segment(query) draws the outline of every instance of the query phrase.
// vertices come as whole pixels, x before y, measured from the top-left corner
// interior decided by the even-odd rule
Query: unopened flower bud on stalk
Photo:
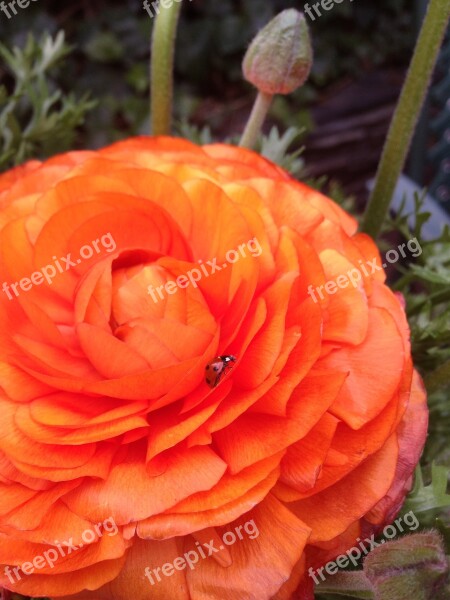
[[[245,56],[243,63],[243,70],[246,80],[250,82],[260,91],[268,95],[281,94],[289,94],[304,84],[308,77],[313,63],[313,54],[308,26],[304,16],[298,11],[294,9],[283,10],[256,35]]]
[[[240,146],[250,148],[254,148],[261,131],[262,126],[275,94],[289,94],[304,84],[309,75],[313,60],[313,55],[308,27],[304,16],[295,9],[289,9],[282,12],[277,16],[256,35],[245,56],[243,63],[244,77],[259,90],[258,96],[241,139]]]

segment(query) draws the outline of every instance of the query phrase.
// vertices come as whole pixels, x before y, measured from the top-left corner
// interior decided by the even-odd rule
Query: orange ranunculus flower
[[[348,287],[320,294],[314,289],[380,257],[372,240],[356,231],[356,222],[329,199],[289,177],[285,172],[250,151],[222,145],[199,146],[171,138],[135,138],[95,152],[73,152],[11,171],[0,178],[1,307],[0,378],[0,585],[29,595],[100,600],[219,600],[312,598],[312,580],[306,573],[350,548],[358,536],[371,534],[395,516],[410,485],[412,472],[424,443],[427,419],[424,390],[412,367],[408,328],[401,300],[385,286],[383,270],[376,270]]]

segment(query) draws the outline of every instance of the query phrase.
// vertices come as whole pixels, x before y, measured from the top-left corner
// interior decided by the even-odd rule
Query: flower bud
[[[257,34],[246,53],[243,63],[243,70],[246,80],[250,82],[260,91],[269,95],[278,94],[288,94],[304,84],[308,77],[312,66],[313,55],[308,27],[304,16],[295,9],[287,9],[280,13]]]
[[[444,584],[449,571],[449,567],[440,535],[434,531],[404,537],[373,550],[366,558],[364,564],[364,573],[374,590],[374,599],[379,600],[405,599],[416,598],[432,598],[436,600],[438,591]]]

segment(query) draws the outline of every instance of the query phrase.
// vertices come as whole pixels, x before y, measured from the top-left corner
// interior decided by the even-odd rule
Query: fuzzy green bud
[[[280,94],[289,94],[304,84],[308,77],[313,63],[313,54],[308,26],[304,17],[300,12],[294,9],[287,9],[280,13],[257,34],[246,53],[243,63],[243,70],[246,80],[252,83],[259,91],[269,95]]]
[[[449,572],[449,567],[440,535],[434,531],[407,536],[377,548],[368,555],[364,563],[364,573],[374,590],[374,599],[379,600],[411,600],[437,600],[437,592],[444,585]]]

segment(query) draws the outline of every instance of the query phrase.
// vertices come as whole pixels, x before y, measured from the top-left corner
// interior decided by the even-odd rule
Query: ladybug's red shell
[[[222,377],[231,366],[231,362],[232,363],[236,361],[236,357],[230,355],[220,356],[215,358],[205,366],[205,380],[208,385],[212,388],[216,387],[220,381]]]

